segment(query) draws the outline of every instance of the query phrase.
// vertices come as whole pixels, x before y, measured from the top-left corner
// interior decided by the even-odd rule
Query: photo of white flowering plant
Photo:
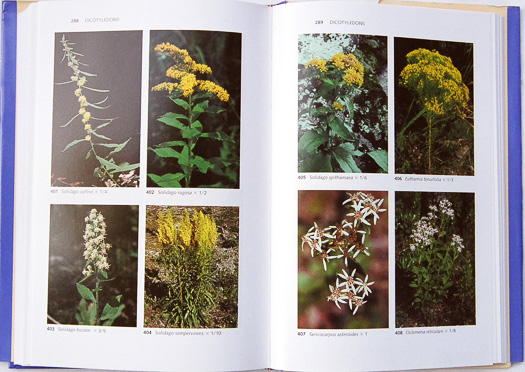
[[[299,198],[299,328],[379,328],[388,326],[388,267],[387,263],[388,227],[388,196],[386,192],[352,191],[299,191]]]
[[[78,205],[51,205],[50,217],[49,271],[48,284],[48,309],[47,318],[49,324],[73,324],[95,326],[136,326],[137,274],[137,232],[138,206]]]

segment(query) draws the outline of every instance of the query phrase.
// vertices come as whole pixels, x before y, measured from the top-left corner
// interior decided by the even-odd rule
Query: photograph
[[[323,191],[309,190],[299,192],[298,229],[298,329],[358,329],[389,328],[388,312],[389,305],[388,234],[388,191]]]
[[[396,327],[422,327],[472,325],[476,325],[475,276],[475,193],[407,192],[396,192],[395,230],[396,320]]]
[[[474,176],[474,115],[473,44],[456,42],[400,38],[394,38],[394,67],[396,80],[395,85],[395,172],[401,174],[458,175]]]
[[[388,82],[387,59],[387,37],[383,36],[340,34],[311,34],[299,35],[298,48],[298,163],[298,172],[388,173]]]
[[[107,31],[102,32],[85,32],[55,33],[55,42],[51,182],[51,187],[138,187],[139,181],[142,52],[142,31]]]
[[[240,149],[241,47],[242,33],[207,31],[173,31],[159,30],[150,32],[150,52],[148,122],[148,168],[147,187],[185,188],[218,188],[239,189]]]
[[[204,206],[196,207],[168,206],[147,206],[146,213],[145,299],[144,307],[144,326],[148,328],[238,328],[239,233],[239,207],[229,207]]]
[[[137,286],[138,206],[114,205],[50,205],[49,267],[48,288],[48,307],[47,320],[48,324],[137,327]]]

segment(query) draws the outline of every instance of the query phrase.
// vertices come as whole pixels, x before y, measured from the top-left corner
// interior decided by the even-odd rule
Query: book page
[[[19,9],[18,30],[16,169],[14,350],[13,361],[18,365],[127,370],[237,370],[269,366],[269,189],[264,186],[269,178],[269,119],[270,21],[268,7],[244,3],[203,1],[183,2],[57,2],[49,1]]]
[[[498,271],[506,245],[500,215],[504,211],[502,178],[503,124],[501,93],[499,17],[489,14],[332,2],[283,5],[274,9],[274,69],[272,195],[272,368],[298,370],[388,370],[472,366],[506,362],[506,352],[498,346],[507,342],[496,330],[502,282]]]

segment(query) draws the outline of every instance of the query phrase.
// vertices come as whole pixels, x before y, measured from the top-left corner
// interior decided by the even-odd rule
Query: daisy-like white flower
[[[355,315],[359,307],[363,306],[367,301],[364,301],[362,297],[355,297],[354,301],[353,299],[353,303],[355,306],[355,308],[353,312],[353,315]]]
[[[361,243],[356,243],[353,247],[355,248],[355,252],[353,258],[355,259],[359,254],[359,253],[363,252],[365,255],[370,256],[370,254],[367,246]]]
[[[349,267],[348,266],[348,262],[349,260],[353,260],[352,251],[354,247],[355,246],[351,246],[350,248],[339,246],[339,250],[341,251],[342,255],[343,258],[344,256],[344,260],[345,266]]]
[[[341,283],[341,286],[345,286],[348,291],[352,290],[355,294],[356,293],[356,289],[354,285],[356,282],[359,286],[360,283],[356,281],[355,275],[356,269],[354,269],[350,275],[343,269],[342,268],[343,274],[338,273],[337,275],[345,281]]]
[[[376,221],[380,218],[378,214],[386,211],[386,209],[381,209],[380,207],[384,200],[385,199],[376,199],[376,200],[368,202],[364,204],[369,208],[369,214],[372,214],[374,218],[374,225],[378,222]]]
[[[322,251],[320,254],[320,256],[323,262],[323,266],[325,271],[327,271],[327,262],[328,262],[333,259],[337,259],[342,257],[342,255],[333,256],[329,256],[330,253],[334,251],[334,249],[332,248],[330,248],[326,251]]]
[[[346,215],[354,217],[353,227],[357,227],[358,223],[358,222],[362,222],[362,223],[370,226],[371,225],[366,219],[366,217],[370,214],[370,210],[356,210],[353,212],[351,212]]]
[[[330,290],[331,292],[330,296],[327,297],[327,301],[333,301],[340,310],[341,308],[339,304],[340,303],[346,303],[346,296],[343,292],[339,287],[339,281],[337,278],[336,282],[336,286],[329,285]]]
[[[303,251],[304,249],[304,245],[306,244],[310,247],[312,258],[314,255],[314,251],[316,250],[320,252],[322,252],[320,242],[316,239],[314,239],[306,235],[305,235],[301,237],[302,245],[301,244]]]
[[[348,303],[350,310],[353,310],[353,305],[355,301],[358,297],[357,298],[357,294],[354,290],[346,288],[342,291],[346,293],[345,294],[348,301]]]
[[[368,280],[368,276],[367,274],[364,280],[357,278],[355,281],[357,285],[357,293],[359,293],[363,292],[362,298],[366,297],[368,294],[372,293],[371,289],[369,287],[375,283],[376,282],[367,282]]]

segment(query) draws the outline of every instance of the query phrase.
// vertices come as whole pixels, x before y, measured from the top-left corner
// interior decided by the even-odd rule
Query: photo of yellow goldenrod
[[[240,136],[240,69],[241,43],[240,34],[232,33],[195,31],[151,31],[150,76],[148,176],[148,187],[196,187],[237,188],[239,180]]]

